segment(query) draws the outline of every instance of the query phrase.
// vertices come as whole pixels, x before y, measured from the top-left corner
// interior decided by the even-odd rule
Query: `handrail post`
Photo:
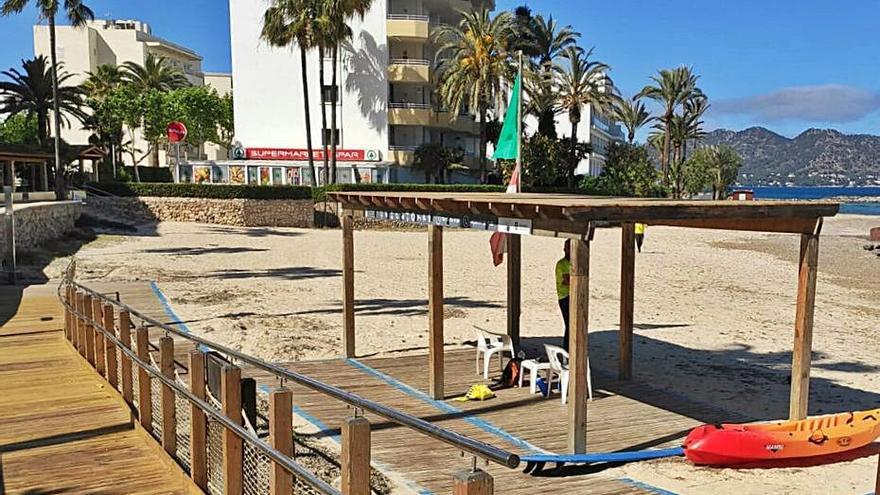
[[[294,447],[292,437],[292,392],[286,388],[277,388],[271,392],[269,400],[269,422],[271,446],[286,456],[292,457],[294,453]],[[285,468],[276,462],[272,462],[270,473],[270,495],[291,495],[293,488],[293,477]]]
[[[480,469],[468,469],[457,472],[454,478],[453,495],[492,495],[494,492],[494,480],[490,474]]]
[[[353,226],[353,217],[349,214],[345,214],[342,219],[343,241],[343,312],[344,332],[343,336],[344,354],[345,358],[354,358],[356,351],[356,342],[354,308],[354,249]]]
[[[143,428],[152,434],[152,416],[151,383],[150,376],[146,370],[138,365],[138,399],[139,419]],[[136,329],[136,348],[138,359],[148,363],[150,359],[148,347],[148,330],[144,325]]]
[[[341,430],[342,441],[341,456],[341,490],[344,495],[370,495],[370,452],[371,448],[370,441],[370,423],[364,416],[346,418],[343,422]]]
[[[115,344],[105,334],[102,340],[105,349],[106,363],[106,376],[109,383],[114,389],[118,389],[116,349]],[[103,306],[103,322],[104,330],[115,336],[115,318],[113,305],[108,303]]]
[[[223,438],[224,495],[242,495],[243,491],[242,477],[243,473],[243,440],[232,431],[224,428]],[[237,424],[242,424],[241,399],[241,369],[235,366],[224,366],[221,373],[222,405],[224,415]]]
[[[65,286],[65,299],[64,325],[64,329],[65,337],[68,341],[73,342],[73,335],[72,331],[73,315],[70,309],[70,305],[72,304],[71,290],[71,286]]]
[[[169,386],[163,383],[161,387],[162,429],[162,444],[165,451],[173,458],[176,453],[177,430],[176,425],[176,407],[174,390]],[[174,368],[174,349],[173,338],[169,336],[161,337],[159,342],[160,352],[160,371],[166,377],[173,380],[175,379]]]
[[[92,323],[93,317],[93,309],[92,298],[90,294],[87,293],[83,295],[83,311],[85,322],[84,328],[85,354],[87,360],[94,368],[95,364],[95,350],[94,331]]]
[[[85,324],[82,316],[84,313],[84,295],[77,290],[74,295],[75,307],[77,314],[75,318],[73,332],[74,330],[74,344],[80,355],[85,357],[85,347],[84,330]]]
[[[130,357],[124,353],[121,354],[122,395],[127,404],[133,404],[133,389],[132,362]],[[131,329],[130,316],[129,312],[124,310],[119,313],[118,321],[119,329],[119,337],[122,343],[127,349],[131,349]]]
[[[98,297],[92,297],[92,312],[94,324],[92,328],[94,344],[94,363],[96,370],[100,375],[104,376],[105,370],[104,333],[100,330],[103,325],[102,310],[102,300]]]
[[[207,493],[208,487],[207,464],[207,425],[205,413],[195,404],[191,404],[191,439],[190,444],[191,476],[195,484]],[[205,354],[196,348],[189,353],[189,381],[190,391],[199,399],[205,400]]]

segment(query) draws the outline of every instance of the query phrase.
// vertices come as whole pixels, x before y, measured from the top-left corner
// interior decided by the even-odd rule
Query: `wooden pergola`
[[[829,202],[775,201],[683,201],[539,194],[391,192],[334,192],[329,196],[343,206],[343,308],[345,357],[355,357],[353,213],[359,210],[367,217],[428,225],[429,235],[429,393],[436,399],[444,399],[443,312],[443,227],[467,228],[508,233],[507,268],[507,332],[518,344],[520,331],[521,295],[521,235],[538,235],[572,238],[569,339],[570,373],[568,416],[568,443],[571,453],[586,452],[587,396],[586,374],[588,329],[590,244],[596,225],[618,224],[622,226],[619,350],[619,379],[631,380],[633,368],[634,223],[694,228],[799,234],[801,238],[791,377],[790,419],[801,419],[807,416],[814,307],[817,275],[818,245],[823,217],[836,215],[840,204]]]

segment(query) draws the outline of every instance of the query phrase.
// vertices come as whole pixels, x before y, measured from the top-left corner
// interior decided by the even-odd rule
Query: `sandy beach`
[[[787,416],[790,360],[795,306],[798,236],[649,227],[645,247],[636,259],[634,379],[756,419],[769,420]],[[83,280],[155,280],[192,331],[211,339],[276,362],[338,356],[341,351],[341,233],[337,230],[245,228],[163,222],[151,235],[104,235],[78,252],[78,276]],[[880,257],[862,249],[869,227],[880,225],[879,217],[841,216],[826,220],[821,241],[810,406],[810,414],[874,408],[880,406],[880,303]],[[357,343],[359,356],[424,351],[427,341],[427,235],[423,232],[369,231],[355,232]],[[841,493],[863,495],[872,489],[877,455],[824,466],[735,470],[696,468],[680,459],[633,464],[606,471],[680,493],[742,494],[775,493]],[[449,230],[445,236],[446,344],[454,348],[473,340],[474,326],[497,332],[505,331],[505,268],[492,266],[486,233]],[[596,234],[591,256],[590,361],[597,375],[616,373],[620,229],[600,229]],[[545,338],[562,338],[562,324],[554,293],[553,266],[562,253],[562,240],[527,236],[523,242],[523,299],[522,332],[527,351],[534,355]],[[50,279],[57,276],[66,261],[58,259],[45,269]]]

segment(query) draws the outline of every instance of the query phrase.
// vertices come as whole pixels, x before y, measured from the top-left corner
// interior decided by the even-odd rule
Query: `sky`
[[[624,95],[631,95],[641,89],[659,69],[689,64],[700,77],[699,84],[712,104],[705,120],[707,129],[723,127],[736,130],[759,125],[791,137],[810,127],[834,128],[847,133],[880,134],[880,3],[876,0],[649,0],[497,0],[497,9],[510,9],[525,3],[536,12],[572,26],[582,34],[580,45],[595,48],[595,58],[612,66],[611,77]],[[98,17],[133,18],[148,22],[156,35],[198,51],[204,58],[203,68],[207,71],[231,72],[228,4],[227,0],[151,0],[144,2],[125,0],[86,0]],[[32,24],[38,20],[35,11],[29,9],[19,16],[0,18],[0,68],[16,66],[22,58],[33,57]],[[265,1],[253,0],[256,9]]]

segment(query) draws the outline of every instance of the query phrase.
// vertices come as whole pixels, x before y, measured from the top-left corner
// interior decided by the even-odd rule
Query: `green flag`
[[[510,101],[504,119],[503,124],[493,157],[494,160],[503,159],[514,160],[518,158],[518,125],[520,98],[521,72],[516,78],[512,89]]]

